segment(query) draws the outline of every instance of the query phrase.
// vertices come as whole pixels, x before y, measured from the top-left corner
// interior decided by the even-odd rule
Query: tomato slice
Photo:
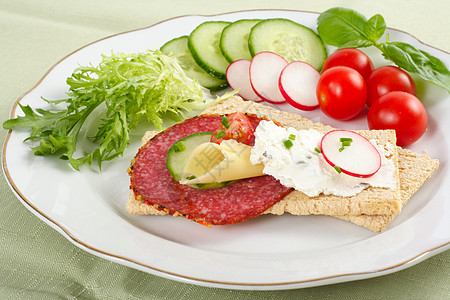
[[[224,140],[234,139],[238,142],[248,145],[252,140],[254,135],[254,130],[252,125],[249,119],[243,114],[238,112],[227,115],[222,116],[222,120],[221,124],[217,130],[213,134],[210,141],[219,144]]]

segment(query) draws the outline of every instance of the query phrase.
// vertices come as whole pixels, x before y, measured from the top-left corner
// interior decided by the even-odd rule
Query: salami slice
[[[222,225],[238,223],[261,214],[287,195],[292,190],[282,185],[274,178],[268,175],[239,180],[227,186],[213,189],[196,189],[186,185],[182,185],[172,177],[166,166],[167,152],[173,143],[184,137],[197,132],[214,131],[220,124],[222,116],[214,115],[201,115],[177,124],[158,134],[140,149],[133,161],[130,173],[131,179],[131,186],[136,196],[147,203],[167,212],[173,215],[180,215],[206,225]],[[248,116],[255,128],[260,120],[255,116]]]

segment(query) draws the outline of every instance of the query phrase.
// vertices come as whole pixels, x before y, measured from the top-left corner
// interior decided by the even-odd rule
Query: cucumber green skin
[[[194,29],[189,36],[188,47],[196,63],[212,76],[222,79],[226,79],[226,70],[229,64],[229,63],[223,55],[220,49],[220,38],[223,28],[230,24],[230,22],[220,21],[209,21],[201,24]]]
[[[228,181],[224,182],[218,182],[199,184],[193,184],[188,186],[190,186],[197,189],[206,189],[219,188],[224,187],[234,182],[235,181]]]
[[[197,80],[200,85],[208,89],[212,92],[219,91],[229,86],[226,80],[220,79],[212,76],[203,69],[199,67],[193,58],[188,48],[188,36],[182,36],[171,40],[164,44],[160,49],[164,54],[177,56],[180,65],[185,72],[188,77],[194,80]]]
[[[167,157],[166,164],[168,169],[172,176],[175,180],[179,181],[185,165],[190,155],[195,148],[199,145],[203,143],[209,142],[213,133],[211,132],[199,132],[187,136],[179,140],[172,145],[169,149],[167,153]],[[234,181],[225,181],[227,182],[209,183],[188,185],[197,189],[207,189],[224,187],[228,185]],[[176,152],[174,145],[179,142],[183,142],[187,148],[181,152]]]
[[[274,52],[282,56],[289,62],[296,60],[304,61],[312,66],[319,71],[327,57],[327,52],[324,44],[320,37],[315,32],[309,28],[287,19],[279,19],[270,19],[262,21],[255,25],[251,30],[249,37],[249,48],[252,56],[264,51],[269,51]],[[280,37],[290,35],[287,39],[293,42],[301,42],[295,49],[287,49],[285,43],[277,47],[276,43]],[[303,53],[293,53],[293,51],[300,51]]]
[[[249,49],[248,40],[249,35],[251,30],[253,26],[262,21],[258,19],[243,19],[234,22],[224,28],[221,35],[220,44],[220,48],[222,53],[229,63],[241,59],[251,60],[252,56]]]

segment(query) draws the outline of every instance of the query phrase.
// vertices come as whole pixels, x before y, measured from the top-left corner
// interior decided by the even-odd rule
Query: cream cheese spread
[[[326,162],[322,155],[318,151],[323,134],[313,129],[305,130],[297,130],[291,127],[286,128],[278,126],[273,122],[262,120],[255,130],[255,144],[251,151],[250,160],[252,164],[264,164],[263,173],[274,177],[287,187],[291,187],[312,197],[322,194],[348,197],[356,195],[369,186],[393,189],[397,187],[395,179],[395,167],[392,157],[395,146],[389,143],[385,146],[378,145],[374,139],[370,141],[380,153],[382,161],[381,168],[373,176],[366,178],[355,177],[338,172]],[[285,141],[290,141],[287,148]]]

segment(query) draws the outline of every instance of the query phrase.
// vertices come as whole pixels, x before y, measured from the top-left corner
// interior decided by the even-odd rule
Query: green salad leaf
[[[59,100],[44,100],[53,108],[46,110],[38,108],[34,110],[29,106],[18,103],[24,114],[3,123],[4,129],[11,129],[18,126],[31,129],[31,133],[26,140],[37,141],[38,145],[32,148],[35,155],[47,155],[56,154],[69,161],[73,168],[77,170],[83,165],[90,165],[95,159],[100,169],[102,162],[122,155],[130,139],[130,131],[136,128],[141,119],[144,118],[153,123],[156,128],[162,129],[164,115],[168,113],[184,118],[186,112],[207,107],[209,104],[204,101],[202,87],[195,81],[189,79],[179,65],[176,58],[165,55],[158,50],[128,54],[119,53],[108,56],[103,55],[99,66],[79,66],[67,80],[69,87],[68,98]],[[97,132],[89,138],[96,145],[95,149],[85,152],[78,157],[74,157],[82,128],[89,123],[88,118],[96,119]]]
[[[359,48],[373,46],[379,49],[385,58],[391,61],[401,68],[407,71],[415,74],[432,83],[444,88],[450,93],[450,72],[446,66],[442,61],[426,52],[418,49],[409,44],[401,42],[390,42],[388,34],[385,42],[379,42],[386,29],[386,24],[384,19],[380,14],[375,15],[368,20],[361,14],[353,10],[340,7],[336,7],[323,12],[318,18],[318,25],[317,29],[320,36],[325,43],[340,48],[352,47],[353,48]]]

